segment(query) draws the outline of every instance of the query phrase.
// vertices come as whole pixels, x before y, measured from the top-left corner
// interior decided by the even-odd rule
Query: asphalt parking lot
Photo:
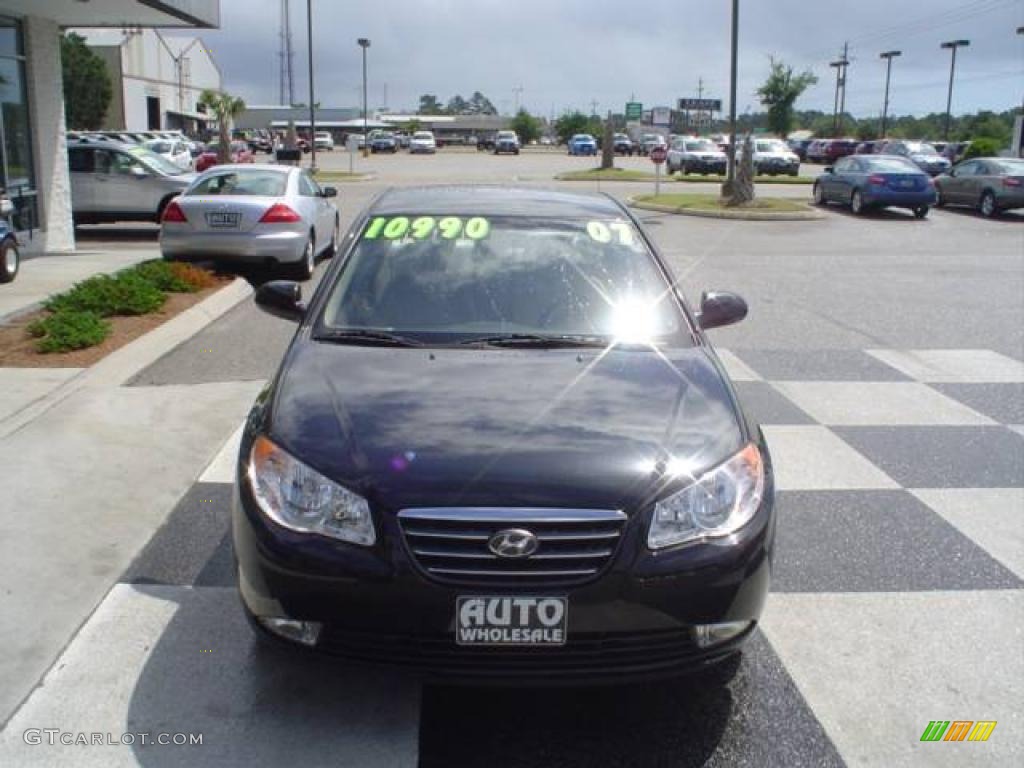
[[[766,614],[731,683],[720,688],[704,677],[639,686],[561,690],[460,688],[255,646],[238,604],[227,528],[235,432],[216,455],[70,642],[41,685],[32,691],[0,735],[0,763],[11,765],[275,766],[284,763],[359,766],[889,766],[1020,765],[1024,759],[1024,656],[1021,652],[1024,600],[1024,220],[1017,213],[991,222],[970,212],[936,210],[923,222],[897,211],[858,217],[831,207],[821,221],[733,222],[639,211],[638,215],[667,257],[691,302],[706,288],[736,290],[748,300],[751,314],[740,326],[711,332],[749,413],[764,429],[777,466],[779,527],[773,591]],[[374,156],[354,162],[372,180],[337,184],[344,225],[385,186],[436,183],[513,183],[605,192],[625,199],[648,184],[552,182],[559,171],[592,167],[594,160],[538,151],[512,157],[443,150],[435,156]],[[263,381],[272,375],[295,327],[245,302],[148,368],[128,384],[136,392],[219,383]],[[68,731],[204,733],[203,747],[32,748],[23,744],[23,730],[40,724]],[[999,721],[988,743],[921,744],[921,732],[934,719]],[[348,155],[339,151],[319,155],[323,170],[348,170]],[[770,195],[809,197],[810,186],[779,186]],[[624,158],[621,167],[651,168],[646,158]]]

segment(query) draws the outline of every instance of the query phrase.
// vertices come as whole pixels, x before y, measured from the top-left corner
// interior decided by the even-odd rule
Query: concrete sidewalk
[[[145,260],[159,258],[160,254],[155,243],[140,243],[136,248],[104,248],[100,245],[68,254],[48,254],[22,260],[19,273],[14,282],[0,286],[0,322],[7,316],[19,314],[32,308],[53,294],[66,290],[78,282],[97,274],[111,273]]]

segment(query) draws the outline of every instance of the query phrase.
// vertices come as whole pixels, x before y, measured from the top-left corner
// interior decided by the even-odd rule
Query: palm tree
[[[245,110],[245,103],[241,98],[232,96],[225,92],[216,91],[212,89],[206,89],[201,93],[198,103],[217,119],[219,127],[218,162],[222,164],[230,162],[230,126],[232,121]]]

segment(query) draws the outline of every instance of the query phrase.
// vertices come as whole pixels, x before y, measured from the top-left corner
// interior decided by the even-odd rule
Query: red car
[[[230,145],[230,163],[255,163],[254,154],[245,142],[239,141],[232,141]],[[210,143],[204,152],[196,158],[195,167],[197,172],[202,172],[218,164],[218,149],[216,143]]]

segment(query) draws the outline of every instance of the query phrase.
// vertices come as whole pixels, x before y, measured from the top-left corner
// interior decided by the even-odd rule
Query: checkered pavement
[[[204,732],[204,748],[109,747],[86,755],[98,765],[278,765],[286,762],[362,766],[780,766],[1024,765],[1024,655],[1021,651],[1024,597],[1024,363],[989,350],[868,350],[723,350],[719,353],[752,420],[763,425],[776,469],[778,532],[773,590],[765,616],[727,688],[701,687],[700,680],[598,690],[483,690],[424,685],[397,674],[370,672],[296,654],[277,654],[254,646],[236,600],[228,529],[231,475],[240,429],[228,441],[0,736],[0,754],[14,755],[16,765],[84,764],[84,751],[33,751],[16,743],[24,727],[51,722],[86,731],[163,730]],[[998,720],[987,743],[920,743],[921,732],[933,720]]]

